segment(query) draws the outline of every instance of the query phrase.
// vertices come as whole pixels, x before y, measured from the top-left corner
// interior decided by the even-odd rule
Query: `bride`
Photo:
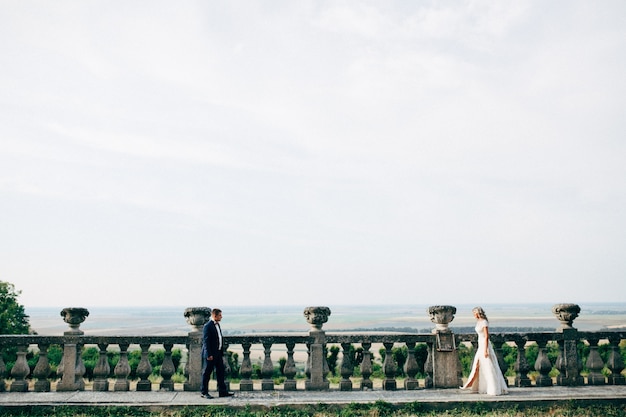
[[[499,367],[496,355],[489,341],[489,336],[487,316],[481,307],[475,307],[472,312],[477,320],[475,329],[478,335],[478,347],[473,362],[471,371],[467,382],[461,389],[484,394],[493,395],[502,395],[508,392],[506,382]]]

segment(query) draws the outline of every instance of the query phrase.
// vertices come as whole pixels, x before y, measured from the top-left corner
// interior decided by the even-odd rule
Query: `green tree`
[[[22,293],[16,290],[13,284],[4,281],[0,281],[0,334],[6,335],[29,334],[30,332],[29,316],[25,314],[25,309],[18,301],[18,296]],[[7,346],[2,351],[2,358],[6,366],[7,372],[9,375],[17,356],[17,348],[14,346]],[[26,360],[33,360],[30,356]]]
[[[12,335],[17,334],[29,334],[30,332],[29,316],[25,314],[24,306],[18,302],[18,297],[21,293],[21,291],[16,291],[14,285],[8,282],[0,281],[0,334],[8,334]]]
[[[229,355],[227,355],[227,361],[230,369],[230,373],[229,378],[236,379],[240,378],[240,366],[238,358],[239,357],[238,353],[228,351]],[[284,367],[284,363],[281,368],[281,372]]]
[[[328,364],[331,375],[336,375],[337,367],[338,357],[340,350],[341,349],[337,346],[333,345],[328,348],[329,353],[327,356],[327,364]]]

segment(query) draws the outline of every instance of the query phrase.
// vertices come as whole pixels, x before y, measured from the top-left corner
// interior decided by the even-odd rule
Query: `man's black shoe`
[[[219,393],[219,397],[229,397],[234,396],[234,393],[232,392],[222,392],[224,393]]]
[[[213,398],[210,394],[206,393],[208,394],[201,394],[201,397],[207,399],[211,399]]]

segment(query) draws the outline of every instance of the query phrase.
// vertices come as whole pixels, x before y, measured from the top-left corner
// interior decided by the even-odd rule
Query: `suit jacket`
[[[204,325],[203,330],[203,335],[202,352],[203,358],[207,358],[211,356],[215,357],[218,353],[222,353],[222,350],[219,349],[219,338],[217,326],[213,320],[210,320]]]

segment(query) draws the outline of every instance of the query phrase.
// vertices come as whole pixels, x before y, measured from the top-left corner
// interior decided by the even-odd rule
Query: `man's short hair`
[[[212,315],[217,315],[223,312],[222,311],[222,310],[218,308],[216,308],[212,310]]]

